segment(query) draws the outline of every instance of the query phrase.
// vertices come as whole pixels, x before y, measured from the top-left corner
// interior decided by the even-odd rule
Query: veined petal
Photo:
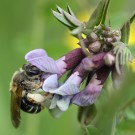
[[[54,109],[56,107],[57,103],[58,99],[59,101],[60,96],[56,94],[55,94],[53,98],[50,106],[49,109]]]
[[[54,75],[50,75],[44,82],[42,88],[45,92],[47,92],[51,89],[55,89],[59,86],[57,74],[52,74]]]
[[[72,102],[73,103],[80,106],[87,106],[93,104],[98,96],[99,96],[100,92],[102,89],[104,83],[108,76],[110,72],[110,68],[106,66],[104,66],[101,68],[95,73],[90,81],[84,90],[77,94],[73,97]]]
[[[73,103],[80,106],[87,106],[94,103],[96,99],[100,93],[100,92],[102,89],[102,85],[100,85],[94,86],[92,83],[91,88],[88,92],[88,90],[84,90],[77,94],[76,94],[72,100],[72,104]]]
[[[41,49],[36,49],[38,50],[29,51],[31,52],[27,53],[25,57],[26,61],[35,66],[39,68],[40,70],[51,73],[55,73],[60,74],[60,72],[56,64],[55,60],[50,57],[48,57],[45,51]]]
[[[69,95],[73,95],[81,91],[79,89],[75,84],[70,83],[66,83],[64,84],[58,88],[56,89],[52,89],[48,90],[49,93],[56,94],[64,96]]]
[[[70,102],[71,97],[69,96],[63,96],[62,98],[57,101],[57,105],[61,111],[66,111],[68,109]]]
[[[71,75],[66,81],[65,84],[67,83],[68,84],[72,84],[70,83],[77,85],[75,86],[79,87],[82,81],[82,79],[79,75],[79,72],[77,71],[72,74]]]
[[[34,50],[33,50],[29,52],[25,55],[25,59],[27,60],[31,60],[35,58],[42,57],[44,57],[48,56],[45,50],[41,49],[36,49]]]
[[[57,60],[56,59],[56,64],[58,68],[59,66],[59,72],[60,70],[61,74],[64,74],[65,73],[67,69],[67,65],[65,61],[65,56],[63,56],[63,57]]]

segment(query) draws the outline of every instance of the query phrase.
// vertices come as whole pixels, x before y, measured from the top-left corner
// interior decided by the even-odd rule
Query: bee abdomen
[[[33,103],[30,101],[28,99],[25,95],[23,98],[22,96],[21,103],[21,108],[24,112],[31,113],[39,113],[42,109],[42,108],[41,104],[35,103]]]

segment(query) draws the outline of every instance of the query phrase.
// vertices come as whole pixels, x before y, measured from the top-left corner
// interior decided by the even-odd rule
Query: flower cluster
[[[127,44],[128,43],[129,27],[133,20],[135,15],[131,16],[127,22],[120,28],[115,30],[105,24],[105,21],[109,0],[101,0],[101,1],[93,13],[88,22],[83,23],[78,20],[69,6],[67,6],[68,12],[65,11],[58,6],[57,7],[58,12],[53,11],[54,16],[61,22],[67,26],[71,31],[73,35],[79,39],[80,48],[75,49],[65,55],[57,60],[55,60],[47,55],[46,51],[42,49],[33,50],[27,53],[25,57],[26,61],[30,64],[35,66],[43,72],[40,79],[42,85],[41,85],[40,89],[36,90],[34,94],[41,94],[42,98],[46,98],[46,100],[42,100],[42,106],[46,106],[54,117],[59,117],[61,113],[67,110],[70,104],[75,104],[79,106],[88,106],[94,103],[98,97],[103,87],[106,80],[110,73],[114,84],[114,87],[118,89],[120,85],[122,78],[124,74],[124,66],[127,62],[132,60],[132,56]],[[69,72],[67,77],[64,82],[60,82],[60,78],[67,72]],[[81,91],[81,85],[86,79],[87,81],[86,85]],[[30,98],[34,100],[34,96]],[[39,98],[35,101],[38,102]]]
[[[101,91],[105,81],[107,78],[110,72],[114,73],[115,72],[114,78],[118,75],[116,71],[114,66],[115,60],[115,55],[111,52],[103,51],[103,49],[97,53],[90,53],[93,55],[86,57],[81,48],[77,48],[57,60],[55,60],[47,55],[47,54],[44,49],[39,49],[33,50],[26,54],[25,58],[27,62],[35,66],[41,70],[42,71],[43,71],[41,78],[42,83],[42,87],[40,89],[40,94],[42,90],[42,95],[46,95],[45,97],[47,100],[46,96],[50,96],[50,94],[52,95],[51,100],[49,98],[49,103],[47,102],[44,104],[49,110],[51,114],[55,117],[59,117],[59,116],[62,112],[67,110],[70,104],[75,104],[79,106],[88,106],[94,103]],[[70,70],[70,73],[66,79],[62,84],[59,80],[62,76],[65,73]],[[89,79],[88,80],[87,86],[83,89],[85,90],[80,91],[80,87],[82,83],[85,79]],[[90,43],[90,45],[88,47],[92,45]]]

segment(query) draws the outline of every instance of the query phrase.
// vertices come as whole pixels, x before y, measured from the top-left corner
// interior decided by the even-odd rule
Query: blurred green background
[[[16,130],[12,125],[10,119],[10,101],[9,84],[13,73],[21,67],[25,63],[24,56],[27,52],[33,49],[38,48],[43,48],[47,51],[49,55],[56,59],[75,47],[69,32],[67,28],[65,27],[54,18],[52,14],[51,9],[56,10],[56,4],[66,9],[66,4],[68,3],[77,16],[83,21],[87,21],[91,12],[95,7],[100,0],[51,0],[53,1],[47,0],[1,0],[0,3],[0,92],[1,90],[0,97],[0,135],[58,135],[62,134],[67,135],[79,135],[81,131],[80,126],[77,120],[77,106],[73,105],[63,114],[61,118],[57,119],[53,119],[49,114],[47,110],[45,110],[38,114],[34,115],[28,114],[21,112],[22,119],[20,127]],[[109,8],[108,16],[111,20],[111,24],[114,28],[118,28],[128,17],[134,10],[135,0],[111,0]],[[131,44],[134,44],[134,38],[132,38]],[[86,20],[82,20],[85,18],[86,16]]]

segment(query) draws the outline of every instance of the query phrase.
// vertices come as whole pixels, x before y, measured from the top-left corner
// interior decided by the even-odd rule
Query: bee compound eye
[[[29,69],[28,74],[32,76],[37,75],[38,75],[42,72],[40,70],[35,67],[33,67]]]

